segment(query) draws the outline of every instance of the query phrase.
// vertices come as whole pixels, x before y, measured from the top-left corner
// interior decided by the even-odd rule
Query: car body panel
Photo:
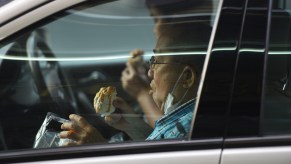
[[[49,2],[49,0],[40,0],[38,1],[28,0],[26,1],[14,1],[10,2],[3,7],[1,7],[0,14],[0,18],[1,22],[0,23],[1,25],[10,20],[20,15],[21,15],[26,12],[33,9],[34,8],[46,2]],[[14,10],[13,14],[12,12],[11,14],[11,10]]]
[[[241,164],[248,164],[252,163],[257,164],[263,163],[261,164],[275,164],[273,163],[280,164],[289,164],[291,160],[291,155],[290,157],[291,150],[291,146],[283,146],[281,147],[271,147],[251,148],[226,149],[223,151],[223,155],[221,160],[221,164],[234,164],[232,163]]]
[[[21,3],[18,5],[14,5],[14,3],[8,4],[9,5],[3,7],[4,11],[2,9],[0,15],[4,16],[5,15],[10,15],[11,10],[15,10],[20,12],[8,18],[2,18],[1,23],[8,21],[5,25],[2,25],[0,32],[0,40],[2,40],[8,36],[32,24],[50,15],[63,9],[74,5],[83,2],[83,0],[58,0],[50,1],[46,0],[44,1],[38,1],[42,3],[35,3],[34,2],[32,6],[25,7],[22,11],[23,4]],[[47,3],[44,5],[42,5],[37,8],[33,8],[43,3]],[[26,13],[25,12],[29,9],[33,10]],[[19,14],[23,13],[24,11],[24,15],[19,16]],[[14,18],[15,16],[19,17]],[[13,20],[8,20],[11,19]]]
[[[117,164],[115,163],[124,164],[135,164],[137,163],[142,164],[146,164],[150,163],[154,164],[158,164],[167,162],[169,164],[178,164],[176,163],[185,164],[190,164],[194,162],[196,163],[207,164],[218,164],[221,150],[217,149],[216,150],[186,151],[182,151],[163,153],[148,153],[144,154],[124,155],[118,155],[114,156],[114,159],[112,156],[83,158],[77,159],[58,160],[46,161],[42,161],[42,163],[47,164],[75,164],[79,163],[88,164]],[[36,162],[27,162],[27,164],[31,163],[32,164]]]

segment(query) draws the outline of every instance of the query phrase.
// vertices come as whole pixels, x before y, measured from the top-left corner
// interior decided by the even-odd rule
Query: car
[[[291,90],[290,86],[291,66],[290,52],[291,38],[291,3],[286,0],[189,0],[101,0],[24,0],[0,1],[0,150],[0,163],[7,163],[144,163],[217,163],[221,164],[266,163],[289,164],[291,160],[291,108],[290,104]],[[189,135],[185,138],[153,140],[151,141],[142,139],[133,140],[124,132],[112,127],[105,122],[103,117],[95,112],[93,102],[96,92],[103,86],[115,86],[118,96],[126,100],[135,110],[135,115],[147,121],[138,102],[123,89],[120,78],[133,49],[140,48],[144,53],[143,57],[145,61],[149,60],[156,45],[155,26],[157,19],[170,19],[174,20],[179,18],[208,23],[212,30],[207,44],[193,45],[197,50],[191,52],[185,51],[180,54],[201,56],[205,58],[199,84]],[[87,121],[104,135],[111,142],[79,145],[80,146],[53,146],[50,140],[47,145],[36,146],[42,127],[47,127],[46,120],[49,116],[69,120],[68,116],[73,113],[83,116]],[[154,15],[149,8],[151,3],[162,8],[179,8],[183,11],[160,15]],[[60,128],[60,123],[56,127]]]

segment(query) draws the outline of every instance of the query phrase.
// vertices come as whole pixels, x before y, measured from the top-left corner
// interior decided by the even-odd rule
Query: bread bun
[[[99,92],[97,92],[95,97],[94,100],[94,108],[97,114],[98,113],[102,115],[100,116],[107,116],[114,112],[115,110],[115,108],[112,103],[116,99],[117,91],[116,93],[116,88],[112,86],[107,86],[109,87],[104,87],[100,88]]]

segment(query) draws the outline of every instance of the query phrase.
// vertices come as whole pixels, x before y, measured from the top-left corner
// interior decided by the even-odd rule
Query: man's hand
[[[136,121],[140,119],[140,115],[135,114],[135,113],[129,104],[119,97],[117,97],[113,102],[114,107],[120,110],[121,113],[113,113],[110,115],[105,117],[105,122],[109,125],[115,128],[120,130],[125,131],[130,128],[132,128],[135,123],[136,125]]]
[[[117,129],[121,130],[125,132],[134,140],[144,140],[148,135],[152,129],[148,124],[144,122],[144,121],[141,117],[141,115],[135,113],[128,103],[125,102],[122,98],[118,97],[117,97],[115,101],[114,100],[113,105],[121,111],[121,113],[114,113],[110,115],[105,117],[105,122],[109,125]]]
[[[95,128],[87,122],[84,118],[80,116],[75,114],[71,114],[69,117],[71,121],[63,123],[61,127],[64,131],[63,130],[60,134],[60,138],[67,138],[72,140],[76,142],[69,142],[64,145],[64,146],[79,145],[85,144],[96,143],[107,142],[105,138],[98,132],[96,128]]]
[[[148,80],[146,69],[144,65],[142,64],[137,64],[132,62],[128,62],[126,63],[126,67],[123,71],[121,77],[122,86],[127,93],[133,97],[136,97],[140,95],[141,93],[141,91],[145,91],[147,94],[149,90],[149,78]],[[143,51],[139,50],[135,50],[131,52],[133,56],[138,56],[138,55],[143,53]]]

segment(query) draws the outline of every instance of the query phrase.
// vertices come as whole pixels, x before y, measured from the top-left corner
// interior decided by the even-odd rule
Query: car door
[[[232,91],[232,98],[230,102],[230,110],[228,114],[226,133],[221,160],[222,164],[233,163],[290,163],[290,122],[288,88],[289,53],[288,48],[290,45],[290,14],[288,11],[289,5],[287,1],[274,1],[270,0],[262,1],[245,1],[244,22],[237,53],[234,81]]]
[[[203,21],[205,12],[207,21],[212,22],[212,33],[209,43],[208,52],[205,50],[193,53],[197,55],[207,55],[204,64],[204,69],[202,74],[192,124],[190,137],[185,139],[149,141],[132,141],[126,136],[121,135],[124,142],[92,144],[72,147],[65,147],[38,149],[31,149],[36,134],[47,112],[54,112],[65,118],[71,113],[81,114],[94,124],[109,139],[116,134],[120,137],[120,132],[104,123],[103,118],[95,113],[92,103],[96,90],[105,85],[112,85],[117,86],[118,94],[133,105],[137,105],[134,99],[123,91],[120,80],[120,76],[130,55],[130,50],[138,47],[144,50],[145,61],[151,57],[156,38],[153,33],[154,21],[142,1],[107,1],[97,2],[87,1],[45,17],[43,20],[34,23],[30,26],[19,31],[18,35],[12,35],[1,42],[2,48],[6,50],[1,75],[7,80],[2,80],[1,97],[1,126],[3,151],[0,155],[1,161],[8,162],[77,163],[149,163],[193,163],[193,161],[200,163],[219,163],[221,156],[227,116],[230,108],[229,103],[232,96],[232,87],[237,58],[236,54],[239,47],[237,44],[241,34],[245,8],[245,1],[232,2],[228,1],[204,1],[208,6],[201,7],[198,13],[191,14]],[[6,74],[10,68],[18,68],[11,74]],[[165,1],[159,1],[163,5],[168,3]],[[189,12],[184,15],[177,16],[188,16]],[[27,95],[36,95],[31,98]],[[137,115],[140,110],[137,106]],[[230,22],[232,26],[227,26]],[[171,17],[166,15],[165,18]]]

